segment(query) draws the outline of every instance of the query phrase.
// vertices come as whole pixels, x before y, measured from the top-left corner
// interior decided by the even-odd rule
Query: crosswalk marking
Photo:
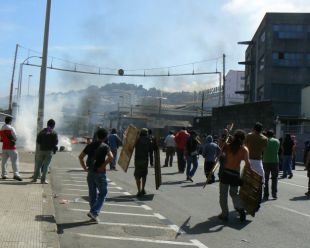
[[[96,235],[88,234],[78,233],[76,234],[83,237],[96,238],[105,239],[116,240],[129,241],[144,242],[151,243],[166,244],[184,246],[192,246],[200,248],[209,248],[201,243],[197,240],[189,240],[192,242],[180,242],[176,241],[160,240],[141,238],[121,237],[102,235]]]
[[[120,212],[116,212],[104,211],[103,213],[105,214],[120,215],[134,216],[147,217],[151,217],[161,219],[160,215],[158,214],[140,214],[134,213]],[[69,208],[69,210],[83,212],[89,212],[89,210],[81,209]]]

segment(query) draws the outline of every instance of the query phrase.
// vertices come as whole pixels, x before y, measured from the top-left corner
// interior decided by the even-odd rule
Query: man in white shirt
[[[175,149],[176,145],[175,141],[175,137],[172,131],[169,131],[169,133],[166,138],[165,137],[164,143],[166,150],[166,155],[164,167],[168,167],[168,163],[169,161],[169,166],[172,167],[173,157],[175,153]]]

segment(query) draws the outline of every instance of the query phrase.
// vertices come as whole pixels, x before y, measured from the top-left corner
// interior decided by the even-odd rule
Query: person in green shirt
[[[269,194],[269,186],[268,181],[269,183],[270,173],[271,175],[271,179],[272,183],[271,185],[272,197],[277,200],[277,186],[278,182],[279,164],[279,160],[278,153],[280,146],[280,142],[278,139],[274,138],[274,134],[273,130],[269,130],[266,135],[268,139],[266,148],[265,149],[263,155],[263,165],[265,173],[264,198],[263,196],[263,200],[268,200]]]

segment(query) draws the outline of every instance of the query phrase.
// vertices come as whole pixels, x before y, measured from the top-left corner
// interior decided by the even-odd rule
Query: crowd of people
[[[248,134],[241,130],[236,130],[232,135],[229,129],[224,129],[222,136],[203,135],[199,136],[194,130],[188,130],[184,127],[178,132],[169,131],[163,142],[166,157],[163,167],[172,167],[175,154],[177,155],[177,169],[179,173],[184,174],[187,181],[194,182],[194,177],[198,167],[198,159],[201,155],[204,160],[204,173],[209,184],[214,183],[216,178],[214,171],[215,164],[219,163],[219,200],[222,211],[218,218],[226,222],[229,217],[227,198],[229,191],[234,207],[240,215],[240,220],[245,221],[245,211],[239,196],[239,188],[242,184],[241,175],[241,162],[244,161],[244,166],[250,168],[262,177],[262,200],[269,200],[269,183],[271,175],[271,195],[273,199],[277,199],[279,169],[283,171],[281,178],[291,179],[293,175],[294,156],[296,152],[296,144],[290,134],[286,134],[283,139],[275,139],[273,130],[265,131],[261,123],[257,122]],[[110,170],[117,170],[116,165],[118,148],[122,145],[122,140],[117,134],[116,129],[112,129],[110,135],[105,128],[97,128],[92,141],[82,151],[79,156],[80,165],[87,173],[87,182],[89,190],[89,198],[90,210],[87,215],[96,222],[100,222],[98,216],[104,203],[108,191],[106,173],[106,167],[110,164]],[[137,198],[146,194],[145,188],[149,164],[152,168],[155,162],[154,157],[154,152],[159,149],[157,142],[150,129],[142,128],[135,144],[134,167],[134,176],[137,188]],[[39,177],[42,184],[47,184],[47,174],[51,160],[57,149],[58,135],[54,129],[56,124],[54,120],[50,118],[46,127],[37,134],[37,148],[35,156],[35,167],[32,182],[36,182]],[[2,162],[2,179],[8,179],[7,166],[7,160],[11,159],[15,180],[22,181],[19,171],[18,153],[16,149],[17,134],[12,125],[12,117],[5,117],[5,124],[1,129],[0,136],[3,143]],[[309,180],[306,195],[310,197],[310,142],[305,143],[304,162]]]

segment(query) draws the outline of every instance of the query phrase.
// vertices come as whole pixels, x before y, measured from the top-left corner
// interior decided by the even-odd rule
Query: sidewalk
[[[10,160],[8,165],[9,179],[3,180],[0,178],[0,220],[1,225],[0,232],[0,248],[9,248],[13,247],[24,248],[47,248],[51,247],[55,248],[59,248],[59,241],[57,233],[57,227],[55,223],[51,186],[49,185],[36,184],[30,183],[33,172],[33,168],[34,154],[26,152],[19,151],[20,161],[20,173],[23,180],[22,182],[17,181],[12,179],[13,175]]]

